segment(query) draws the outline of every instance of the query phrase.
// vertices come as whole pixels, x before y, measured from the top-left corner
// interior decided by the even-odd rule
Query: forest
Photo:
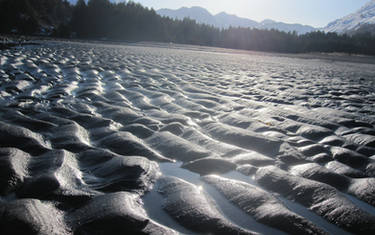
[[[327,52],[337,52],[353,54],[375,55],[375,37],[369,33],[363,32],[351,35],[339,35],[335,33],[313,32],[302,35],[292,32],[287,33],[275,30],[263,30],[248,28],[233,27],[226,29],[219,29],[208,25],[200,24],[191,19],[177,20],[160,16],[153,10],[131,1],[118,3],[113,3],[108,0],[78,0],[76,4],[72,5],[66,0],[0,0],[0,34],[44,35],[56,37],[86,39],[95,39],[130,42],[146,41],[176,43],[260,51],[290,53]]]

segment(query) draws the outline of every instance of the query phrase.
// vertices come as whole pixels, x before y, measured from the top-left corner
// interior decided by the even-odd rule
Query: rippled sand
[[[179,48],[136,46],[123,46],[57,42],[44,42],[39,45],[0,50],[0,234],[154,234],[199,233],[222,234],[375,234],[375,72],[374,65],[326,60],[289,58],[270,54],[237,53],[233,51],[183,47]]]

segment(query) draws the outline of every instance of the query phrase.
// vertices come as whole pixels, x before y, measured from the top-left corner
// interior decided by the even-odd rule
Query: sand
[[[241,51],[163,44],[110,45],[78,42],[39,41],[32,45],[24,45],[0,50],[0,234],[7,234],[236,234],[375,234],[375,73],[372,62],[329,57],[309,57],[274,54],[245,53]]]

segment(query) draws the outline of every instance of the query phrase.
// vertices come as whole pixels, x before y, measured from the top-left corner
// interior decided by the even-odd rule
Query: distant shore
[[[67,38],[61,38],[42,36],[9,35],[0,34],[0,50],[9,49],[16,46],[31,45],[36,45],[43,41],[55,41],[78,42],[99,44],[120,45],[129,45],[151,47],[163,47],[173,49],[178,49],[203,51],[208,51],[220,53],[250,54],[259,54],[286,57],[305,59],[311,59],[324,60],[332,62],[347,62],[360,63],[375,64],[375,56],[357,54],[339,53],[336,52],[332,53],[317,52],[305,53],[286,53],[272,52],[256,51],[236,49],[216,47],[193,45],[185,44],[171,43],[148,41],[134,42],[118,41],[103,39],[89,39]]]

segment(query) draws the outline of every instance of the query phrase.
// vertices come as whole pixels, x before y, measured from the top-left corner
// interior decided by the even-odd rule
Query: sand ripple
[[[375,73],[369,64],[291,58],[268,54],[235,53],[224,50],[198,50],[185,46],[173,49],[150,46],[121,46],[58,42],[44,42],[38,45],[0,51],[0,229],[6,233],[41,234],[165,234],[192,233],[239,234],[343,234],[348,233],[375,234]]]

